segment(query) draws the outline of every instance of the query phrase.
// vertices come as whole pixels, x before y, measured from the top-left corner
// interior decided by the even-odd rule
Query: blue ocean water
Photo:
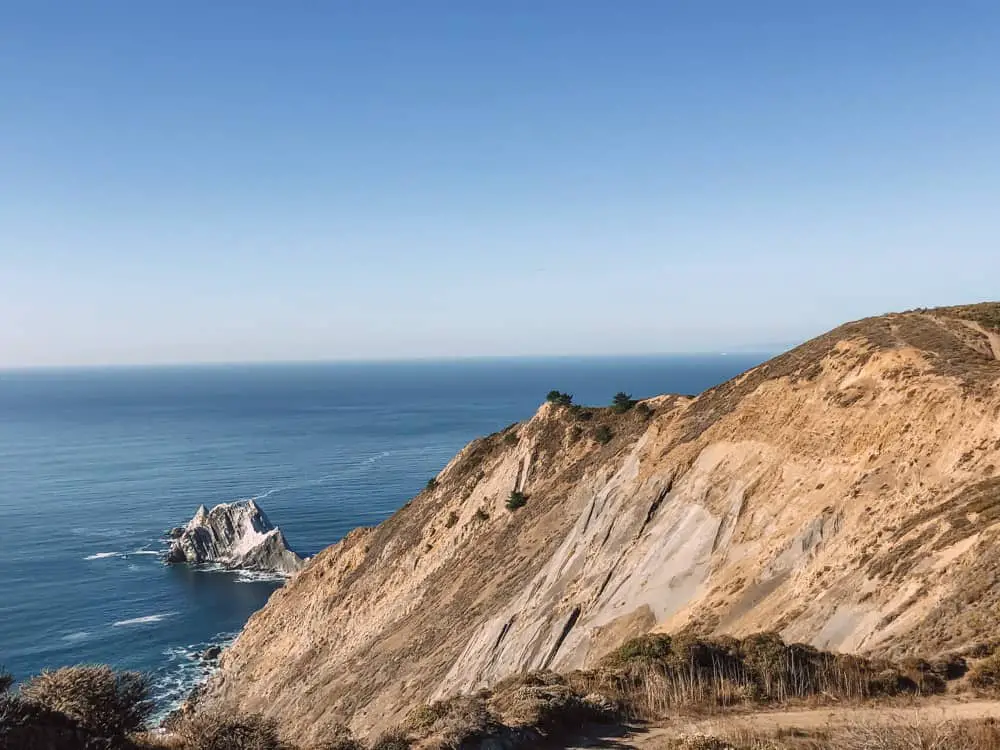
[[[255,497],[301,555],[313,555],[357,526],[377,524],[408,500],[469,440],[530,416],[553,387],[573,393],[578,403],[606,404],[619,389],[640,397],[667,392],[696,393],[764,360],[764,355],[596,359],[494,360],[377,364],[316,364],[0,372],[0,663],[21,679],[47,667],[96,662],[151,672],[163,708],[182,697],[206,669],[192,654],[210,644],[233,636],[279,584],[230,574],[162,565],[162,531],[187,522],[198,506]]]

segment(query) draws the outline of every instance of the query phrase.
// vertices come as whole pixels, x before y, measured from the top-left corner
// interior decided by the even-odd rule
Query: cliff
[[[221,670],[207,687],[203,701],[268,713],[281,721],[292,738],[306,739],[327,721],[347,721],[360,733],[395,723],[416,703],[489,684],[513,672],[544,667],[563,670],[590,665],[629,636],[690,626],[707,632],[740,634],[775,628],[786,638],[844,651],[928,654],[994,637],[1000,624],[1000,565],[994,556],[1000,524],[1000,303],[887,315],[845,325],[694,398],[662,395],[624,413],[544,404],[531,420],[471,443],[444,468],[432,486],[377,528],[356,530],[315,558],[254,617],[221,661]],[[513,511],[505,507],[512,490],[523,494],[527,504]]]
[[[248,501],[218,504],[209,511],[201,505],[187,526],[175,529],[171,536],[173,541],[167,555],[167,562],[200,564],[216,563],[230,569],[251,570],[289,575],[301,569],[305,562],[296,554],[290,550],[280,529],[274,526],[256,501]]]

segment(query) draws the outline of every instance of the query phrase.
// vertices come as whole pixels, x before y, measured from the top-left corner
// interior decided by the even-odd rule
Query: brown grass
[[[665,741],[657,746],[658,750],[996,750],[1000,745],[1000,726],[989,720],[968,722],[949,721],[933,723],[921,723],[917,721],[861,722],[813,731],[788,729],[767,733],[744,728],[721,728],[716,732],[684,735]]]
[[[681,708],[708,709],[747,705],[779,704],[810,699],[856,701],[901,695],[925,695],[943,692],[946,682],[932,663],[915,659],[900,663],[822,651],[803,644],[785,644],[776,633],[759,633],[743,638],[699,638],[686,632],[674,636],[653,634],[634,639],[610,654],[597,670],[569,674],[569,681],[579,692],[601,692],[623,707],[630,719],[658,720]],[[939,666],[950,675],[950,661]]]

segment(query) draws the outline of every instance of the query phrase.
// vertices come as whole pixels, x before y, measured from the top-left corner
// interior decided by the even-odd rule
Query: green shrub
[[[196,714],[180,722],[176,729],[176,734],[185,742],[185,746],[197,750],[283,750],[276,722],[272,719],[265,718],[262,714],[241,714],[225,711],[210,711]]]
[[[426,485],[426,491],[433,491],[437,487],[438,483],[436,478],[432,477],[433,478],[429,479]]]
[[[595,430],[593,436],[596,441],[601,444],[604,445],[610,442],[614,436],[612,431],[606,426],[602,425]]]
[[[0,695],[5,693],[12,687],[14,680],[12,675],[4,669],[0,668]]]
[[[448,516],[445,522],[445,527],[448,528],[455,526],[459,519],[457,512],[451,511]]]
[[[483,522],[488,521],[490,517],[488,513],[482,508],[478,508],[475,512],[473,516],[474,519],[479,522]]]
[[[513,445],[517,444],[519,440],[519,434],[515,431],[508,431],[504,436],[504,443],[508,445]]]
[[[614,397],[611,405],[614,412],[619,414],[624,413],[631,409],[636,403],[637,403],[627,392],[618,392]]]
[[[513,511],[525,506],[527,503],[527,496],[520,491],[514,490],[510,494],[506,502],[506,506],[508,510]]]
[[[576,407],[573,413],[574,418],[579,421],[589,421],[593,418],[594,414],[593,410]]]
[[[546,400],[551,403],[561,406],[568,406],[572,405],[572,395],[556,390],[551,390],[547,395]]]
[[[97,736],[109,738],[123,738],[126,734],[142,730],[153,710],[148,679],[138,672],[115,672],[106,666],[76,666],[45,672],[31,679],[21,688],[20,693],[23,698],[43,708],[63,714]]]
[[[636,405],[635,409],[637,414],[639,414],[642,418],[647,419],[651,418],[654,414],[654,410],[645,403],[641,402]]]

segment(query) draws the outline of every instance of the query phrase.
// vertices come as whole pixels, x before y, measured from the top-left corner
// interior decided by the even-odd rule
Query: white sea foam
[[[76,642],[84,640],[90,637],[91,633],[88,631],[77,631],[63,636],[61,640],[68,642]]]
[[[267,572],[247,570],[234,571],[236,582],[241,583],[268,582],[283,582],[287,580],[287,575],[275,572]]]
[[[88,556],[83,559],[86,560],[94,560],[115,557],[119,556],[121,554],[118,552],[100,552]]]
[[[176,615],[176,612],[168,612],[123,620],[114,622],[112,626],[117,627],[139,625],[159,622],[166,618]]]
[[[233,642],[238,633],[220,633],[212,639],[198,644],[168,648],[164,651],[165,663],[153,674],[153,684],[154,700],[159,709],[151,719],[154,725],[163,719],[171,710],[175,709],[189,696],[192,689],[207,679],[218,667],[217,662],[206,662],[199,655],[210,646],[226,647]]]
[[[145,555],[156,556],[161,554],[160,552],[153,550],[136,550],[127,554],[134,555]]]

